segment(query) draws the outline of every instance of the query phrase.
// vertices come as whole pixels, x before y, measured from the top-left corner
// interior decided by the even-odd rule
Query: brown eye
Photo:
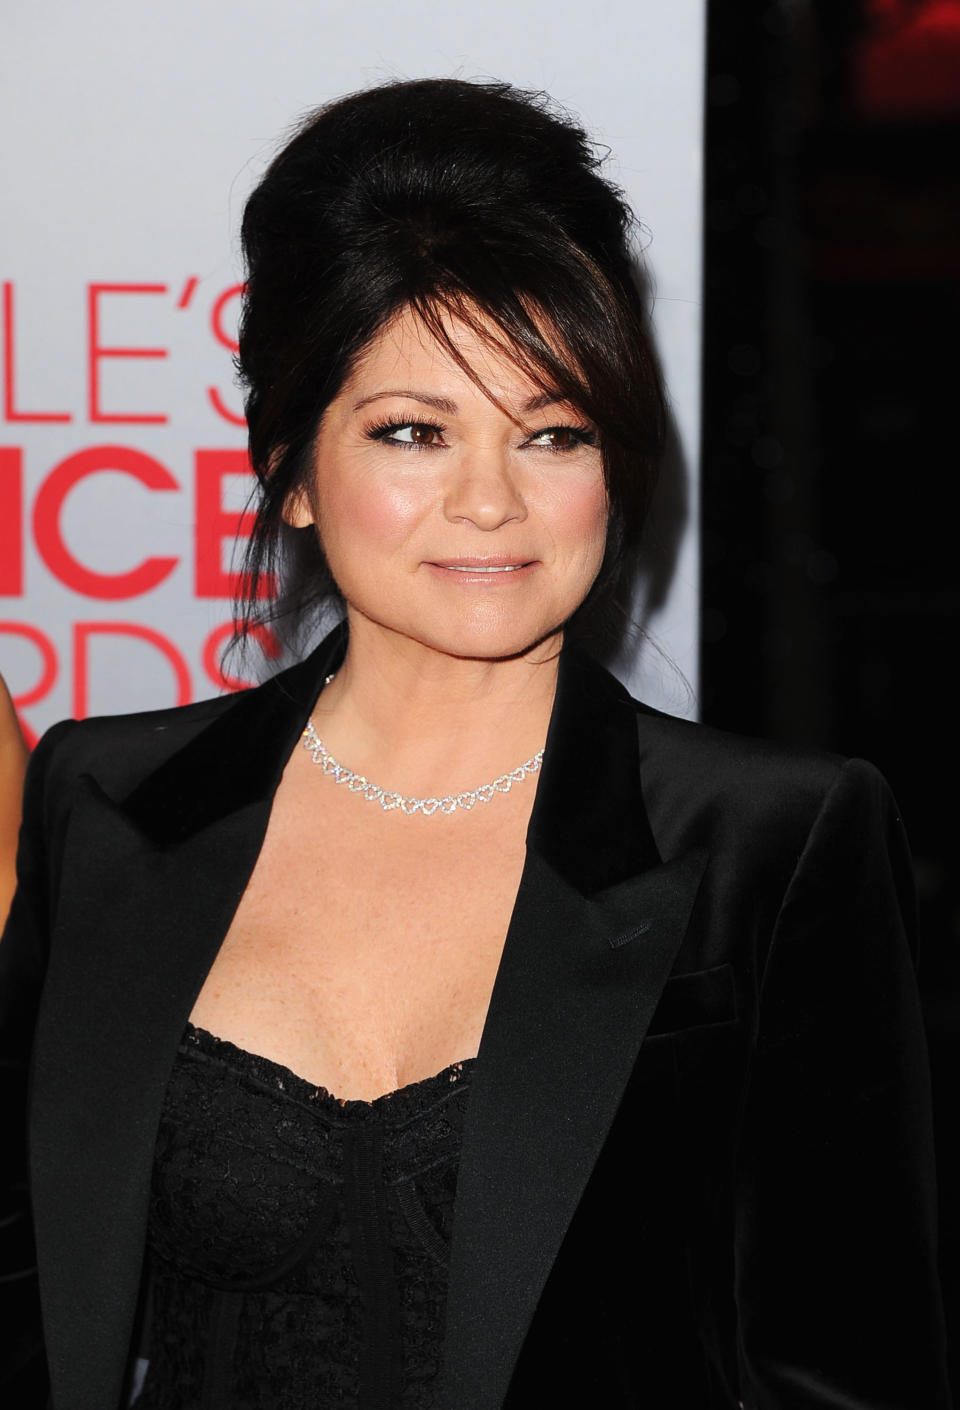
[[[571,451],[581,446],[595,444],[595,436],[591,430],[562,425],[546,428],[530,437],[530,445],[545,447],[558,452]]]
[[[443,443],[443,433],[441,427],[427,423],[409,422],[395,422],[372,428],[368,433],[371,437],[396,445],[410,447],[440,447]]]

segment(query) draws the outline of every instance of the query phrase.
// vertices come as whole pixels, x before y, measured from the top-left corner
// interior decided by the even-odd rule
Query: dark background
[[[713,0],[708,4],[703,470],[703,578],[702,713],[710,724],[868,757],[886,773],[902,806],[915,853],[921,917],[921,981],[933,1067],[941,1193],[942,1269],[951,1333],[955,1393],[960,1390],[960,804],[957,794],[954,683],[959,599],[954,481],[959,477],[960,175],[960,0]]]

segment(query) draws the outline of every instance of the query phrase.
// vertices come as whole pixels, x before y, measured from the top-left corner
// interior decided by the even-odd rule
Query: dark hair
[[[321,603],[337,593],[314,530],[287,530],[281,515],[288,496],[308,483],[319,421],[368,342],[403,309],[410,308],[472,376],[448,333],[444,318],[453,314],[525,372],[536,385],[570,399],[598,427],[610,507],[607,552],[588,602],[610,592],[637,543],[656,477],[665,422],[663,392],[628,247],[633,218],[620,191],[600,175],[601,162],[584,133],[544,95],[520,91],[504,83],[432,79],[390,83],[343,98],[310,114],[273,161],[247,202],[241,231],[247,274],[236,363],[245,389],[250,456],[259,484],[259,504],[247,549],[241,615],[246,627]],[[264,582],[279,567],[284,572],[280,602],[263,607]]]

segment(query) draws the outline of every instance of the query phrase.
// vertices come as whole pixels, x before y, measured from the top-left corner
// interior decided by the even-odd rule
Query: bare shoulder
[[[26,750],[16,713],[5,682],[0,675],[0,787],[4,795],[19,796],[26,764]]]
[[[6,915],[15,884],[14,861],[16,842],[20,824],[23,783],[26,761],[26,751],[15,711],[4,681],[0,676],[0,928]]]
[[[6,757],[7,752],[22,757],[25,753],[23,741],[14,707],[4,679],[0,675],[0,748]]]

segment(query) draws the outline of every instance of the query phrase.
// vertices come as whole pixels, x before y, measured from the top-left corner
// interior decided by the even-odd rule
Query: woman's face
[[[352,620],[454,657],[492,660],[519,655],[556,632],[585,598],[600,568],[605,546],[608,507],[596,430],[570,404],[551,398],[462,324],[452,319],[447,328],[467,362],[505,410],[493,403],[413,315],[406,311],[371,342],[345,385],[325,411],[315,443],[310,489],[287,503],[286,518],[297,527],[313,523]]]

